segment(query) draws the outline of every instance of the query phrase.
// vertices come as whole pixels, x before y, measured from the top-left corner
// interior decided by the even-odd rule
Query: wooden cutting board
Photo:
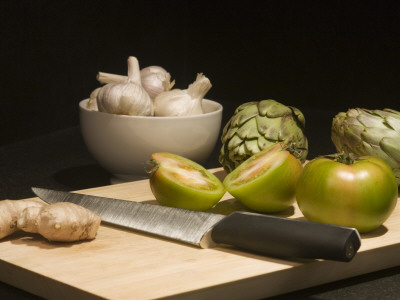
[[[39,236],[19,232],[0,241],[0,280],[4,282],[45,298],[56,299],[149,299],[160,298],[183,299],[259,299],[375,271],[400,265],[400,207],[397,208],[385,224],[371,233],[362,235],[362,246],[355,258],[349,263],[318,260],[280,260],[247,253],[231,248],[218,247],[211,249],[202,249],[153,237],[124,229],[102,225],[95,240],[89,242],[69,243],[50,243]],[[78,191],[89,194],[158,204],[150,190],[148,181],[144,180]],[[213,211],[226,213],[243,208],[227,193]],[[302,218],[297,205],[279,215],[291,218]],[[224,176],[217,168],[214,172],[219,176]]]

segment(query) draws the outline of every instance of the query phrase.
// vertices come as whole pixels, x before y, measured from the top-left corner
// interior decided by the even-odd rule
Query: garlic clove
[[[150,66],[145,68],[140,71],[141,75],[141,81],[143,86],[149,94],[149,96],[153,99],[159,94],[163,92],[171,90],[175,83],[175,81],[171,81],[171,77],[169,73],[163,68],[159,66]]]
[[[94,89],[90,95],[89,100],[87,104],[87,108],[91,110],[97,111],[98,110],[96,97],[101,88],[96,88],[95,91]]]
[[[120,85],[123,83],[110,83],[101,88],[96,97],[97,101],[98,110],[102,112],[104,112],[116,114],[120,114],[119,109],[119,100],[121,96],[122,90],[121,91],[122,86]]]
[[[135,97],[131,96],[121,96],[120,101],[120,111],[129,111],[128,115],[145,116],[150,116],[154,115],[154,110],[153,105],[142,105],[136,101]]]

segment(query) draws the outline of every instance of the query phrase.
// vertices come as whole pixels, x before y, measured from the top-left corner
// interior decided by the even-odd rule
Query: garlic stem
[[[131,55],[128,59],[128,82],[136,83],[137,84],[141,86],[142,86],[141,82],[141,78],[140,73],[139,63],[136,57],[132,56]]]
[[[191,98],[195,99],[197,98],[202,100],[212,86],[209,79],[201,73],[198,73],[195,82],[189,85],[187,90],[187,94],[191,96]]]
[[[96,78],[101,84],[115,83],[126,82],[126,81],[128,78],[127,76],[114,74],[102,72],[98,72],[98,74]]]
[[[116,83],[127,82],[128,79],[131,82],[133,82],[141,84],[141,80],[139,66],[137,59],[134,57],[129,57],[128,59],[128,76],[126,76],[114,74],[102,72],[98,72],[96,78],[101,84]],[[129,60],[132,60],[132,63],[129,62]],[[131,76],[129,74],[131,74],[132,78],[128,78]]]

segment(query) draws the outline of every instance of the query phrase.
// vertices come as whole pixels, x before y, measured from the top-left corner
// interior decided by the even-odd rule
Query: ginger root
[[[17,220],[19,216],[25,208],[30,207],[41,207],[47,205],[47,204],[40,200],[32,199],[27,199],[23,200],[6,200],[0,201],[0,239],[10,235],[18,230],[17,224]]]
[[[55,203],[50,205],[38,199],[26,199],[24,200],[4,200],[0,201],[0,239],[1,239],[19,230],[32,233],[38,233],[50,241],[58,241],[69,242],[87,239],[94,239],[101,222],[101,218],[89,210],[81,206],[71,203]]]
[[[20,229],[26,232],[35,233],[39,233],[38,228],[37,218],[42,208],[43,207],[38,207],[32,206],[26,208],[20,213],[18,218],[17,221],[17,225],[18,229]]]
[[[62,202],[44,206],[40,208],[34,207],[28,207],[23,210],[18,219],[17,226],[21,229],[27,232],[38,233],[50,241],[69,242],[95,238],[101,222],[101,218],[89,210],[81,206],[71,203]]]

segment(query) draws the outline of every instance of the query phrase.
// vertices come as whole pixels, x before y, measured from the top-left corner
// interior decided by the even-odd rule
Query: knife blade
[[[231,245],[240,249],[268,256],[280,258],[294,258],[323,259],[347,262],[353,259],[361,245],[361,239],[357,229],[296,219],[291,219],[249,212],[235,212],[227,216],[213,213],[195,211],[145,203],[47,189],[32,187],[33,192],[41,199],[49,204],[59,202],[71,202],[83,206],[102,217],[102,221],[106,223],[120,226],[198,246],[202,248],[210,248],[220,245]]]

